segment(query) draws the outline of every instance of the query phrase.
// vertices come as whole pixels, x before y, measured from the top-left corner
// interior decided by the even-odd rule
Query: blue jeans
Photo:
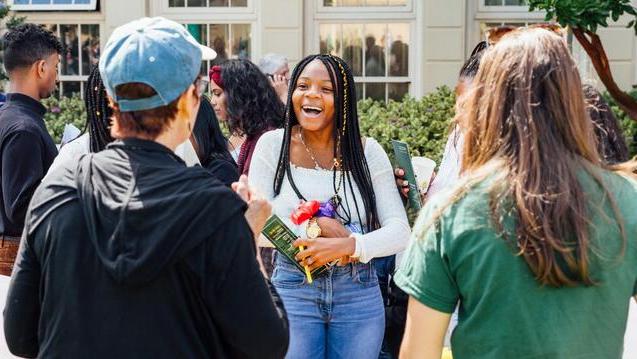
[[[364,359],[378,359],[384,332],[385,321],[384,308],[375,271],[371,264],[352,264],[341,267],[334,266],[326,274],[314,279],[313,284],[308,284],[304,274],[284,257],[277,254],[272,282],[283,301],[287,312],[290,329],[290,343],[286,358],[291,359],[351,358]]]

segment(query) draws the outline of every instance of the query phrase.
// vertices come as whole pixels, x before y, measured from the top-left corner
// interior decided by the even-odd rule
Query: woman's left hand
[[[351,256],[355,250],[355,239],[351,237],[339,238],[328,238],[321,237],[314,239],[297,239],[294,243],[295,247],[303,246],[304,250],[299,252],[295,258],[304,266],[308,266],[311,271],[326,264],[342,258]]]

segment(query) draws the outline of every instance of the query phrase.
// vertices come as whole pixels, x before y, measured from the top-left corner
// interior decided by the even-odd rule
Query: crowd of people
[[[115,29],[91,72],[84,93],[87,122],[84,133],[58,150],[42,119],[47,109],[39,102],[55,90],[62,46],[51,32],[35,24],[22,24],[3,35],[4,61],[12,87],[0,112],[0,274],[12,276],[4,313],[4,335],[11,352],[20,357],[105,358],[440,358],[448,329],[452,327],[451,346],[454,358],[574,357],[621,358],[630,299],[637,298],[637,158],[632,161],[616,119],[597,89],[583,84],[559,27],[499,28],[489,40],[479,43],[459,73],[456,109],[442,163],[429,187],[421,189],[425,205],[412,229],[404,205],[409,189],[403,168],[394,168],[380,143],[360,132],[354,76],[348,62],[331,54],[310,55],[290,69],[285,57],[269,53],[257,65],[245,59],[218,60],[206,76],[200,75],[201,61],[214,59],[214,51],[199,44],[182,25],[162,18],[143,18]],[[277,215],[296,237],[297,258],[282,256],[261,233],[270,216]],[[309,272],[325,267],[314,279],[299,269],[298,263]],[[298,220],[312,202],[318,209]]]

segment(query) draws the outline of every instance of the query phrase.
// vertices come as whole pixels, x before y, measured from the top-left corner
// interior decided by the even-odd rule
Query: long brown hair
[[[605,189],[599,169],[603,166],[596,148],[596,142],[591,122],[588,118],[579,74],[564,39],[544,29],[525,29],[512,32],[485,53],[472,89],[461,102],[458,120],[465,137],[461,167],[468,180],[464,190],[488,178],[493,178],[489,189],[491,217],[498,232],[507,240],[513,239],[519,255],[523,257],[538,282],[554,287],[596,284],[589,268],[593,251],[589,229],[589,204],[577,176],[587,172],[607,194],[615,212],[618,226],[625,240],[623,225],[611,195]],[[509,213],[516,221],[514,232],[509,233],[503,228]],[[459,190],[454,198],[459,198],[463,190]]]

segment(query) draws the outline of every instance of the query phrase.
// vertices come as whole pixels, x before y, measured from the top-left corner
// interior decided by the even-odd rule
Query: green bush
[[[402,102],[390,101],[386,103],[366,99],[358,102],[358,110],[361,129],[363,135],[376,139],[382,146],[392,159],[393,157],[393,149],[391,145],[391,140],[400,140],[405,142],[409,145],[412,156],[423,156],[433,159],[439,165],[443,154],[449,131],[451,121],[454,116],[455,94],[447,87],[440,87],[435,91],[419,99],[405,97]]]
[[[84,129],[86,122],[86,114],[84,102],[80,97],[79,94],[75,94],[71,97],[63,97],[59,99],[56,97],[51,97],[42,101],[47,110],[44,119],[49,133],[58,145],[61,141],[65,125],[72,124],[80,129]]]
[[[632,157],[637,156],[637,121],[633,120],[622,110],[619,107],[613,99],[607,93],[604,96],[608,102],[611,108],[619,122],[622,129],[624,133],[629,150]],[[637,90],[634,90],[629,93],[632,97],[637,99]]]

